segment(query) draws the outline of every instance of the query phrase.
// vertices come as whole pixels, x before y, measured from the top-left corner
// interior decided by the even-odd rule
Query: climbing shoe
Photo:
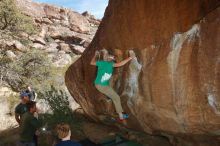
[[[128,119],[129,117],[130,116],[126,113],[123,113],[123,119]]]
[[[121,122],[122,122],[129,118],[129,115],[127,113],[123,113],[122,117],[121,118],[119,117],[118,121]]]

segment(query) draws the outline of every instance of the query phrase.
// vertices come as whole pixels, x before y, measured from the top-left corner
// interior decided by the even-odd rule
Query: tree
[[[49,89],[51,85],[58,86],[60,86],[64,84],[58,77],[63,74],[63,73],[65,69],[63,68],[57,68],[52,65],[52,63],[49,58],[47,53],[41,50],[33,49],[31,49],[31,50],[23,54],[16,59],[15,60],[11,60],[7,57],[3,55],[1,56],[0,57],[0,66],[1,70],[0,71],[1,83],[7,85],[16,92],[18,92],[27,88],[27,86],[30,86],[35,88],[36,92],[45,90]]]
[[[17,7],[16,5],[16,1],[14,0],[0,0],[0,30],[4,31],[8,31],[13,32],[23,31],[30,34],[34,32],[34,29],[33,24],[31,18],[28,17],[23,14],[22,13]]]

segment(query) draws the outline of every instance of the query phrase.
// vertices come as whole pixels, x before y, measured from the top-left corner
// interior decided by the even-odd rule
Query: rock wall
[[[211,145],[219,145],[220,125],[220,52],[220,0],[183,0],[185,1],[171,0],[167,1],[163,0],[154,1],[146,0],[110,0],[103,19],[101,23],[94,39],[89,47],[78,61],[71,65],[66,73],[66,84],[71,94],[90,117],[97,121],[99,120],[98,115],[104,113],[107,105],[103,102],[104,96],[97,91],[93,84],[96,72],[96,68],[88,64],[96,51],[105,48],[116,56],[116,60],[119,61],[128,56],[128,50],[133,50],[136,56],[129,64],[121,68],[115,70],[112,82],[113,87],[121,97],[123,107],[130,116],[127,127],[153,134],[167,136],[173,145],[196,145],[204,146]],[[114,112],[114,106],[110,112]]]

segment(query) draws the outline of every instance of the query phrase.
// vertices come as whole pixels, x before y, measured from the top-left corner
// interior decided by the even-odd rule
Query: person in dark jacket
[[[34,141],[34,134],[39,135],[39,133],[38,129],[39,129],[41,125],[39,121],[33,114],[37,112],[36,103],[37,102],[31,101],[26,104],[27,106],[28,111],[25,113],[23,115],[21,119],[20,132],[20,146],[36,146],[36,143]]]
[[[29,102],[29,98],[27,93],[22,93],[20,94],[21,102],[16,106],[15,111],[15,118],[18,124],[20,125],[21,123],[21,118],[24,113],[28,111],[26,104]]]

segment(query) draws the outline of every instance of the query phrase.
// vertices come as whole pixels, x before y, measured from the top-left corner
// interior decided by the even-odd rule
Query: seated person
[[[62,141],[55,145],[56,146],[80,146],[82,145],[78,143],[71,140],[70,141],[71,133],[70,126],[67,124],[61,123],[63,124],[58,124],[56,128],[56,129],[59,139],[62,139],[60,140]]]

